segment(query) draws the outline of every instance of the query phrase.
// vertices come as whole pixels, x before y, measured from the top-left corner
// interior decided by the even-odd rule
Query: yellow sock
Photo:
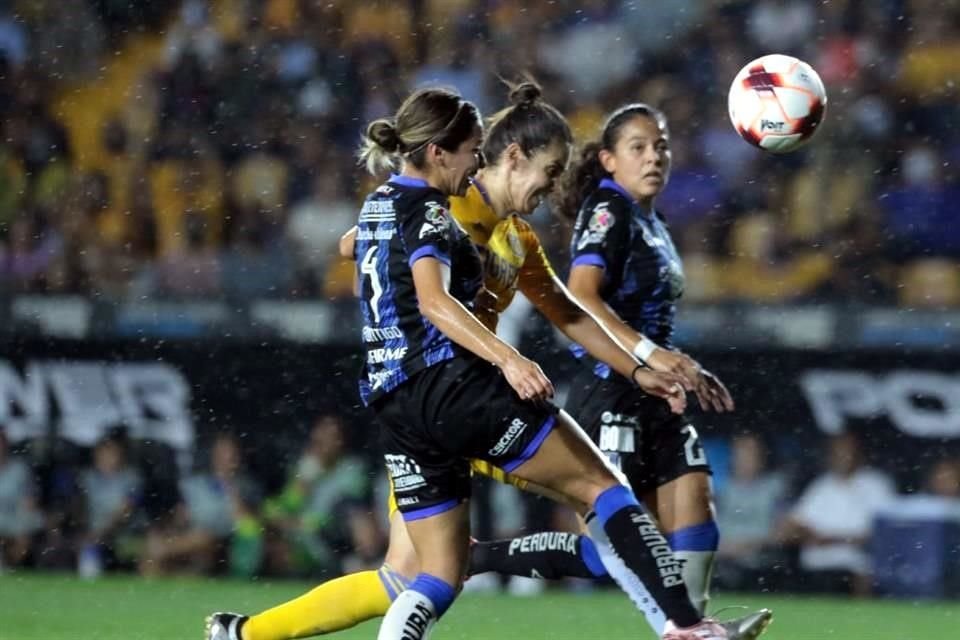
[[[395,597],[406,588],[407,581],[385,565],[380,570],[360,572],[344,576],[318,586],[306,594],[249,618],[242,628],[243,640],[285,640],[335,632],[384,615]]]

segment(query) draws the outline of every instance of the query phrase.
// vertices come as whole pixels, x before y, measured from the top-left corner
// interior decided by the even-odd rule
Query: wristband
[[[637,371],[647,369],[649,368],[644,364],[639,364],[632,370],[630,378],[631,382],[635,387],[639,388],[640,385],[636,382],[635,376]]]
[[[646,362],[655,350],[659,348],[657,344],[644,336],[641,336],[640,340],[633,349],[632,353],[640,360]]]

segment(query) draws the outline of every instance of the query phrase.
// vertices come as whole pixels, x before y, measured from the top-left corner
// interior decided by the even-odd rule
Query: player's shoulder
[[[628,220],[630,215],[631,203],[626,196],[616,189],[601,183],[601,185],[589,194],[581,207],[580,216],[584,221],[596,219],[599,221],[608,222],[610,227],[619,220]]]
[[[441,224],[445,227],[449,225],[451,220],[450,205],[449,199],[440,191],[432,187],[406,187],[398,197],[398,205],[401,221],[411,217],[424,217],[429,221],[437,224]]]
[[[481,222],[488,213],[489,206],[486,202],[481,193],[475,184],[471,184],[463,196],[455,196],[450,198],[450,202],[451,212],[456,220],[463,226]]]
[[[522,239],[528,245],[540,245],[539,239],[533,226],[527,220],[516,214],[514,214],[505,219],[505,223],[512,227],[514,233]]]

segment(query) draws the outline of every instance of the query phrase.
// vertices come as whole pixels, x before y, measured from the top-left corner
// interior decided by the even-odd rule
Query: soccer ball
[[[775,153],[787,153],[805,144],[817,131],[825,113],[827,98],[824,86],[819,76],[811,66],[796,58],[778,54],[771,54],[756,59],[744,66],[734,79],[728,95],[729,117],[735,129],[748,142],[764,150]]]

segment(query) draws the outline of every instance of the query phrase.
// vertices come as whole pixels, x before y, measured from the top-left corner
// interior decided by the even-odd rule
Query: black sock
[[[642,583],[646,590],[667,617],[680,627],[696,625],[702,618],[689,599],[685,584],[681,578],[682,565],[673,554],[666,540],[650,517],[637,505],[623,506],[607,516],[602,526],[616,555],[622,562],[628,574],[632,573]],[[588,525],[592,532],[597,523],[591,521]]]
[[[602,576],[606,573],[589,538],[572,533],[555,531],[538,533],[511,539],[477,543],[472,546],[469,574],[473,575],[491,571],[503,574],[548,579],[557,579],[567,577],[590,578]]]

